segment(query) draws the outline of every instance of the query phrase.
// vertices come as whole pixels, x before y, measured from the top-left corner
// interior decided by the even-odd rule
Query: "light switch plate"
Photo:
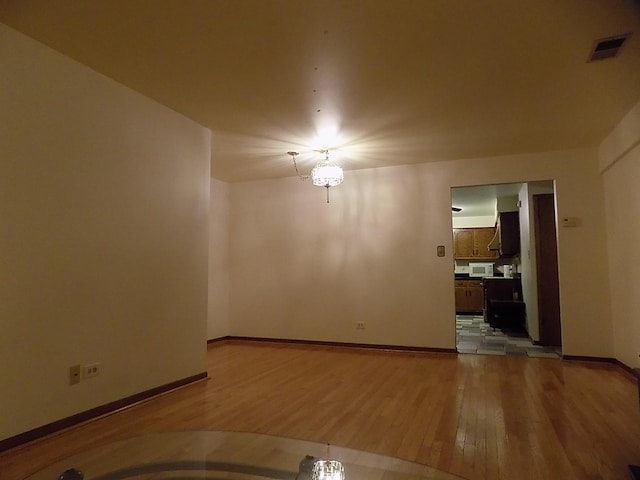
[[[563,217],[561,220],[561,225],[564,227],[575,227],[579,226],[580,222],[581,221],[577,218],[573,217]]]

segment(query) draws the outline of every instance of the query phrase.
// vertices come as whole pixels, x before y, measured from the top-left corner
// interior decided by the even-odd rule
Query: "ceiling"
[[[331,148],[331,158],[352,169],[596,146],[640,98],[640,3],[635,0],[385,0],[0,0],[0,21],[212,129],[212,175],[220,180],[237,181],[295,175],[288,151],[296,149],[301,170],[308,169],[321,157],[314,149]],[[616,58],[594,62],[586,62],[596,39],[634,32]]]
[[[460,212],[452,212],[452,217],[494,217],[496,213],[496,204],[498,198],[517,196],[522,186],[522,183],[513,183],[509,184],[488,185],[451,188],[452,202],[453,207],[461,208]]]

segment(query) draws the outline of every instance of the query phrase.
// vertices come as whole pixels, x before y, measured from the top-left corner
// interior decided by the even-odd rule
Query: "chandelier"
[[[345,480],[346,478],[344,465],[339,461],[330,459],[330,445],[327,443],[327,454],[325,459],[319,458],[311,455],[307,455],[300,461],[298,474],[295,480]]]
[[[296,157],[300,153],[293,151],[287,152],[292,158],[296,172],[299,178],[303,180],[311,177],[313,186],[320,186],[326,188],[326,199],[327,203],[330,203],[329,192],[329,188],[341,184],[344,178],[343,169],[334,162],[329,159],[329,149],[319,151],[325,155],[324,159],[319,161],[312,170],[310,175],[300,175],[296,161]]]

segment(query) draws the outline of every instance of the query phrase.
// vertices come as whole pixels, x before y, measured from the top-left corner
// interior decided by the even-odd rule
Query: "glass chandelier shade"
[[[343,169],[338,165],[330,160],[329,161],[328,150],[322,150],[321,152],[325,154],[325,158],[317,163],[312,170],[310,175],[304,175],[300,174],[296,160],[296,156],[299,155],[297,151],[290,151],[286,153],[292,157],[295,170],[298,176],[301,180],[305,180],[311,177],[313,186],[320,186],[326,188],[326,193],[327,203],[329,203],[329,191],[330,187],[339,185],[343,182],[344,176]]]
[[[329,160],[328,157],[321,161],[312,169],[311,176],[313,185],[317,186],[328,187],[336,186],[342,183],[344,178],[343,170],[341,167]]]

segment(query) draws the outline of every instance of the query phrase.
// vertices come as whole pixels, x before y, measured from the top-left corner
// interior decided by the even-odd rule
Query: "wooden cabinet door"
[[[455,301],[456,313],[482,313],[484,306],[484,296],[483,292],[482,281],[474,280],[455,280]]]
[[[495,228],[489,227],[487,228],[472,228],[454,229],[454,258],[459,259],[481,259],[494,258],[498,257],[498,253],[487,248],[495,233]]]
[[[461,287],[457,286],[455,288],[455,308],[457,313],[467,312],[467,305],[468,299],[466,286]]]
[[[520,237],[519,212],[505,212],[500,214],[499,224],[500,222],[500,255],[505,256],[514,256],[520,252]]]
[[[488,247],[495,234],[495,228],[479,228],[474,231],[475,235],[475,256],[480,257],[497,257],[498,253],[494,251],[490,251]]]
[[[474,234],[472,229],[454,229],[454,257],[459,258],[472,257],[474,254]]]
[[[468,311],[473,312],[482,312],[484,307],[484,299],[483,291],[482,282],[476,282],[470,281],[467,290]]]

